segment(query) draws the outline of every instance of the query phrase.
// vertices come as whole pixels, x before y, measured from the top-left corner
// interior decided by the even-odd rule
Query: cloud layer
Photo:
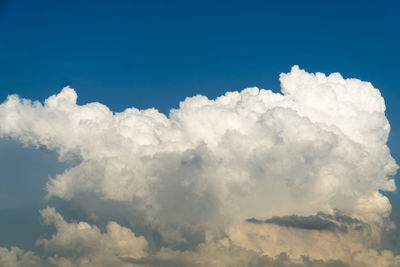
[[[328,76],[321,73],[311,74],[294,66],[289,74],[281,74],[281,93],[255,88],[247,88],[240,92],[228,92],[214,100],[199,95],[185,99],[168,117],[154,109],[140,110],[131,107],[120,113],[114,113],[100,103],[76,105],[77,93],[67,86],[58,94],[50,97],[43,103],[30,101],[13,95],[0,105],[0,137],[14,139],[26,144],[57,151],[60,159],[66,161],[79,159],[79,164],[50,179],[47,185],[47,198],[61,199],[66,205],[79,203],[84,218],[100,225],[107,224],[104,230],[87,223],[68,223],[52,207],[41,211],[46,223],[55,224],[57,231],[54,236],[37,242],[46,252],[49,263],[76,266],[109,266],[103,258],[122,262],[126,265],[171,265],[227,266],[231,265],[294,266],[288,263],[309,266],[361,264],[369,257],[374,259],[376,267],[398,264],[398,257],[382,249],[380,237],[383,232],[392,230],[394,226],[389,220],[391,206],[388,200],[380,191],[395,191],[393,177],[398,168],[386,144],[390,127],[385,115],[385,105],[379,91],[369,83],[354,79],[344,79],[337,72]],[[111,209],[125,208],[128,212],[123,217],[116,216],[110,220],[95,203],[104,202]],[[10,259],[28,257],[31,261],[44,259],[13,248],[2,250]],[[320,240],[318,246],[308,247],[316,240]]]

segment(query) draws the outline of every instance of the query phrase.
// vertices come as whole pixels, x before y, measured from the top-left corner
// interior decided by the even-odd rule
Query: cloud
[[[389,219],[391,207],[388,199],[380,191],[395,191],[393,176],[398,168],[386,144],[390,127],[385,115],[385,104],[380,92],[369,83],[354,79],[344,79],[338,72],[327,76],[321,73],[311,74],[294,66],[291,72],[280,76],[282,94],[256,88],[247,88],[240,92],[228,92],[213,101],[202,95],[187,98],[167,116],[154,109],[141,110],[130,108],[116,114],[100,103],[77,104],[77,93],[67,86],[59,94],[49,97],[43,104],[13,95],[0,105],[0,138],[12,138],[22,143],[56,151],[61,161],[79,160],[79,164],[51,178],[47,184],[47,198],[63,200],[64,206],[78,206],[83,217],[99,225],[106,225],[110,219],[100,206],[115,210],[122,208],[128,213],[111,219],[111,226],[135,240],[144,238],[141,251],[148,251],[137,258],[126,256],[130,263],[172,259],[167,254],[176,256],[201,254],[203,248],[216,246],[224,240],[238,248],[274,258],[283,253],[298,264],[305,264],[303,255],[313,261],[342,261],[337,255],[348,261],[355,262],[354,255],[375,255],[380,259],[398,260],[395,255],[382,254],[380,233],[394,228]],[[65,260],[83,258],[86,254],[101,258],[103,254],[90,249],[96,244],[112,243],[113,229],[102,232],[94,225],[86,224],[89,239],[78,239],[79,224],[66,223],[61,215],[46,208],[44,219],[56,225],[58,231],[52,239],[37,242],[45,248],[57,248]],[[249,218],[269,218],[262,224],[242,223]],[[317,236],[322,237],[321,249],[304,245],[316,241]],[[71,249],[79,244],[86,245],[78,257]],[[80,241],[61,242],[66,232]],[[121,226],[118,221],[123,221],[130,229]],[[143,235],[138,238],[131,229]],[[340,243],[335,248],[330,240]],[[267,246],[260,240],[269,240]]]
[[[0,266],[15,267],[27,267],[46,266],[46,263],[43,261],[37,256],[32,252],[26,252],[21,249],[17,247],[11,247],[10,249],[4,248],[0,248]]]
[[[288,227],[310,230],[340,231],[343,232],[347,231],[348,227],[352,227],[356,230],[361,230],[365,225],[363,222],[357,219],[354,219],[344,214],[341,214],[339,210],[335,210],[335,214],[333,215],[320,212],[316,215],[304,216],[293,215],[287,216],[275,216],[271,218],[265,220],[261,220],[254,218],[250,218],[246,220],[246,222],[258,224],[264,223],[271,224]]]
[[[101,231],[98,227],[91,225],[86,222],[68,222],[53,208],[48,207],[40,211],[43,222],[56,226],[56,231],[50,238],[36,241],[37,245],[43,247],[45,254],[40,257],[29,251],[25,252],[13,246],[10,250],[0,248],[0,262],[5,266],[74,266],[78,267],[105,266],[231,266],[235,265],[248,266],[348,266],[339,260],[312,260],[305,256],[294,259],[290,258],[286,253],[281,253],[272,258],[255,250],[249,250],[224,238],[217,241],[208,241],[200,245],[194,250],[179,251],[168,248],[163,248],[153,254],[149,254],[146,240],[142,237],[138,237],[128,229],[114,222],[109,222],[105,230]]]
[[[338,225],[328,220],[321,219],[319,216],[302,216],[292,215],[290,216],[282,216],[284,217],[275,216],[269,219],[265,220],[265,223],[269,223],[278,225],[282,226],[298,228],[304,229],[323,230],[327,230],[332,231],[336,230],[345,231],[346,229],[345,227],[341,227]]]
[[[294,215],[281,218],[285,224],[280,221],[274,220],[273,223],[260,220],[256,220],[256,223],[247,221],[240,224],[231,225],[225,232],[231,243],[250,251],[256,251],[274,258],[283,253],[285,253],[293,262],[297,262],[306,256],[310,259],[326,261],[333,260],[340,261],[351,266],[391,266],[391,264],[397,267],[400,263],[400,257],[395,255],[391,250],[384,248],[381,238],[381,236],[394,229],[383,229],[374,225],[365,225],[361,228],[356,225],[339,225],[336,227],[325,227],[325,224],[316,223],[312,220],[300,219],[293,220]],[[305,220],[309,224],[304,224]],[[342,229],[347,226],[346,230]]]
[[[85,222],[71,223],[67,223],[61,215],[56,212],[54,208],[47,208],[41,211],[42,217],[46,224],[55,224],[57,231],[50,239],[42,239],[37,241],[37,245],[42,246],[46,253],[50,255],[49,261],[58,265],[75,266],[118,266],[120,262],[119,258],[124,257],[128,257],[134,259],[144,257],[147,253],[147,242],[144,237],[136,237],[134,233],[129,229],[121,226],[113,221],[107,224],[105,233],[103,233],[95,226],[90,225]]]

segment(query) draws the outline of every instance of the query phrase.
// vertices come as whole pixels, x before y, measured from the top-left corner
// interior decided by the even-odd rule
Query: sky
[[[328,266],[354,266],[375,260],[375,266],[399,266],[399,235],[388,222],[400,223],[400,197],[392,184],[400,185],[394,161],[400,162],[400,93],[399,89],[400,5],[398,1],[115,1],[44,1],[0,0],[0,104],[0,212],[0,248],[0,258],[7,259],[10,266],[34,266],[40,263],[52,266],[87,266],[87,259],[102,262],[103,250],[111,251],[110,264],[118,264],[121,256],[124,264],[158,266],[186,266],[189,258],[196,259],[198,265],[205,264],[203,258],[220,258],[222,266],[233,264],[276,266],[317,266],[321,261]],[[320,245],[327,253],[307,248],[289,253],[291,246],[309,242],[319,235],[331,241],[335,233],[343,239],[342,250],[335,251],[326,243]],[[68,234],[83,244],[82,255],[73,251],[74,246],[65,241],[63,235]],[[7,96],[14,95],[43,103],[43,108]],[[344,254],[349,247],[362,251],[357,259]],[[263,233],[269,233],[279,241],[262,244]],[[318,73],[341,73],[325,79],[311,74]],[[120,247],[112,243],[124,238],[129,246]],[[249,86],[273,91],[253,90],[241,91]],[[346,78],[355,78],[372,84],[352,82]],[[15,255],[25,255],[25,261],[14,260]],[[232,247],[226,246],[224,235],[229,237]],[[309,257],[310,263],[300,259],[300,254]],[[260,240],[249,240],[250,235],[260,236]],[[25,251],[11,250],[12,245]],[[238,95],[225,93],[238,90]],[[365,249],[358,244],[370,244]]]

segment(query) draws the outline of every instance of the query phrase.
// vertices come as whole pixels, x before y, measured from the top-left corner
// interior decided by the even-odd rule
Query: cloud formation
[[[385,104],[380,92],[369,83],[354,79],[344,79],[338,72],[327,76],[321,73],[311,74],[294,66],[289,74],[281,74],[281,93],[255,88],[247,88],[240,92],[228,92],[214,100],[199,95],[185,99],[168,117],[154,109],[140,110],[131,107],[120,113],[114,113],[100,103],[77,105],[77,93],[67,86],[59,94],[49,97],[43,104],[13,95],[0,105],[0,137],[14,139],[26,144],[57,151],[61,160],[79,159],[79,164],[50,179],[47,185],[47,198],[55,198],[71,203],[85,199],[81,206],[87,219],[100,224],[109,220],[94,203],[102,201],[111,207],[129,207],[124,220],[129,229],[118,224],[121,218],[114,217],[104,232],[94,225],[83,223],[68,223],[50,207],[42,211],[43,220],[56,226],[57,232],[52,238],[38,241],[38,245],[44,247],[52,261],[66,259],[64,264],[85,265],[104,262],[101,257],[116,258],[128,265],[155,265],[160,262],[179,260],[183,265],[188,264],[188,259],[197,259],[198,266],[228,266],[240,262],[252,266],[249,262],[263,260],[284,262],[286,256],[293,265],[318,266],[320,260],[334,264],[364,264],[363,260],[368,257],[376,258],[376,266],[387,266],[398,263],[398,257],[380,247],[380,234],[395,227],[389,220],[391,209],[389,201],[380,191],[395,191],[393,177],[398,168],[386,144],[390,127],[385,115]],[[26,255],[18,249],[4,251],[9,255]],[[319,247],[306,246],[322,237]],[[77,255],[73,250],[78,243],[84,246]],[[127,237],[123,244],[115,245],[116,239]],[[77,234],[83,226],[86,235]],[[249,218],[255,218],[251,224],[245,221]],[[103,254],[103,249],[114,255]],[[221,262],[210,262],[211,257]]]
[[[335,210],[335,214],[333,215],[320,212],[316,215],[302,216],[295,215],[285,216],[275,216],[271,218],[265,220],[261,220],[254,218],[250,218],[245,221],[251,223],[260,224],[264,223],[271,224],[288,227],[311,230],[340,231],[344,232],[348,230],[349,227],[360,230],[364,228],[364,223],[358,219],[354,219],[350,217],[340,213],[340,211]]]

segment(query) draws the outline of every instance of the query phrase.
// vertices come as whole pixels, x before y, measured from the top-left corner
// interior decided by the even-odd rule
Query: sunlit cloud
[[[49,179],[46,199],[59,199],[67,205],[79,206],[87,219],[100,225],[65,220],[53,207],[41,211],[43,222],[56,226],[56,231],[51,237],[38,240],[36,245],[44,249],[43,256],[13,248],[0,250],[1,256],[16,266],[34,264],[40,261],[42,265],[71,266],[331,266],[387,266],[400,263],[400,258],[382,246],[382,234],[393,230],[396,226],[390,220],[391,204],[382,191],[395,191],[393,176],[398,168],[386,144],[391,126],[385,116],[385,104],[380,92],[369,83],[354,79],[344,79],[338,72],[327,76],[321,73],[311,74],[294,66],[290,73],[280,75],[281,93],[255,88],[247,88],[240,92],[229,92],[213,100],[201,95],[187,98],[167,116],[154,109],[141,110],[130,108],[116,114],[100,103],[77,104],[77,92],[68,86],[58,94],[49,97],[43,104],[13,95],[0,105],[0,137],[14,139],[24,144],[56,151],[61,161],[79,160],[77,165]],[[123,209],[126,214],[111,219],[105,215],[104,209]]]

